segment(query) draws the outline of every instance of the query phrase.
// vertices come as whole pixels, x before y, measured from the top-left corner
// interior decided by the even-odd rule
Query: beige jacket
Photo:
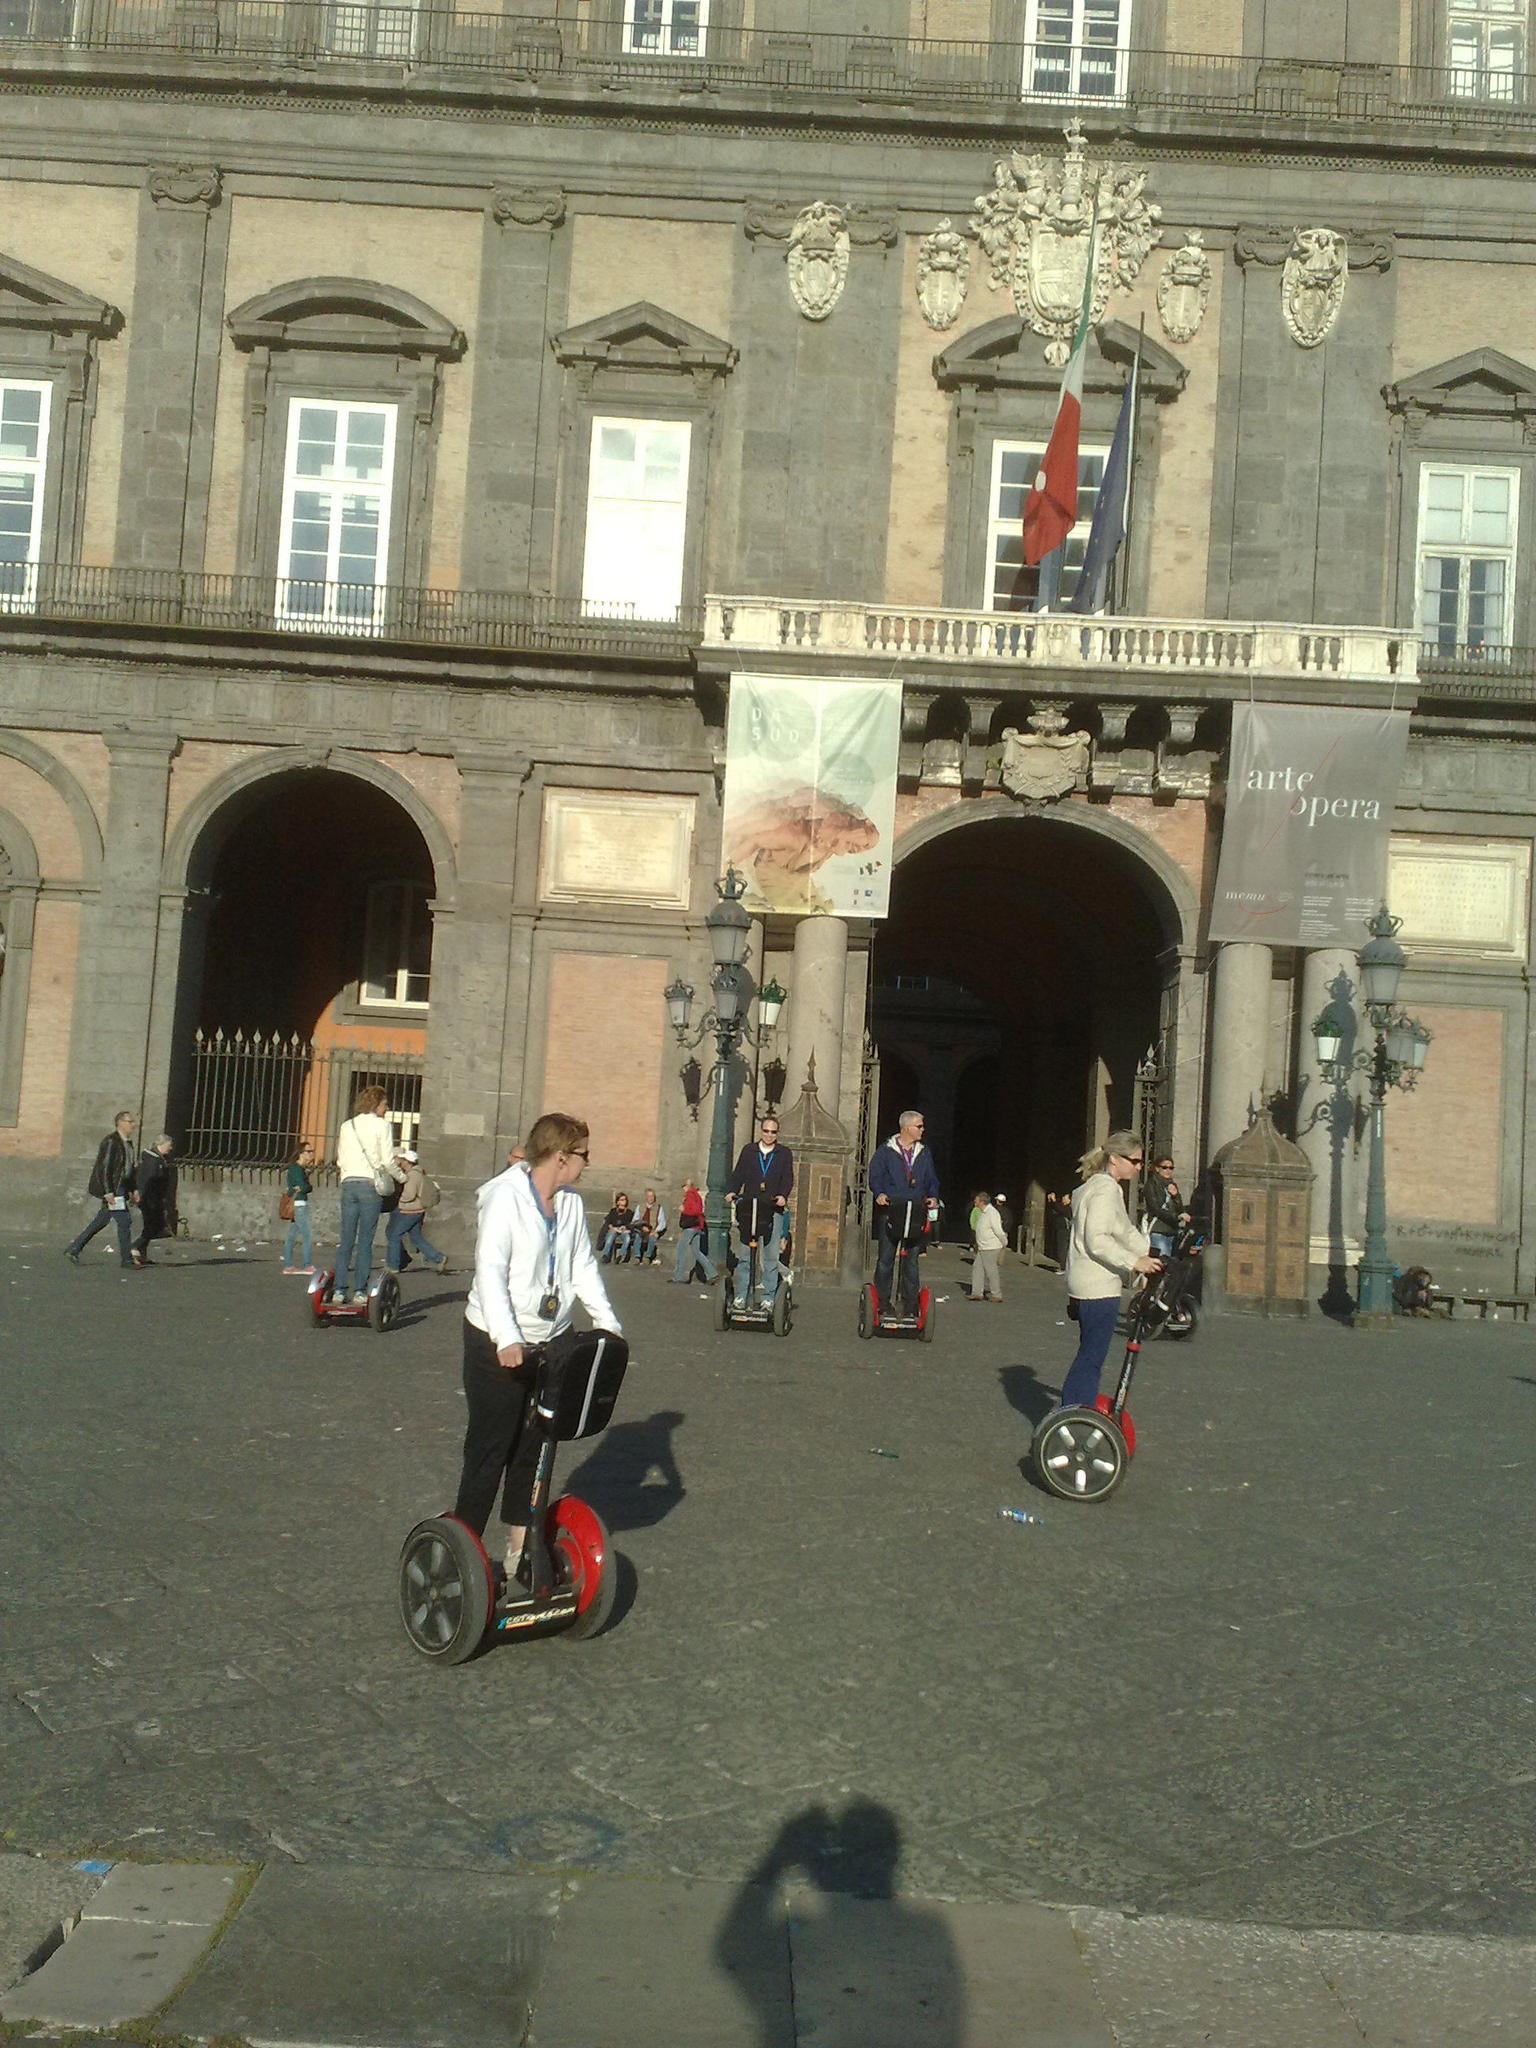
[[[1134,1261],[1149,1254],[1149,1237],[1130,1222],[1120,1184],[1107,1171],[1091,1175],[1073,1193],[1071,1235],[1066,1274],[1069,1296],[1079,1300],[1095,1300],[1118,1296],[1125,1283],[1133,1277]]]

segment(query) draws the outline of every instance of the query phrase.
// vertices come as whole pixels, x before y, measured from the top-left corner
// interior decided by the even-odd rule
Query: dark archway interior
[[[364,972],[365,921],[370,888],[377,882],[414,882],[431,891],[434,872],[427,847],[415,823],[388,796],[354,777],[314,769],[263,784],[216,818],[209,831],[222,834],[206,860],[208,894],[201,979],[195,1021],[202,1030],[313,1035],[322,1018],[355,987]]]
[[[890,918],[878,929],[873,956],[872,1033],[881,1055],[880,1132],[887,1135],[902,1108],[922,1107],[945,1191],[948,1228],[961,1235],[975,1188],[1006,1193],[1017,1211],[1032,1183],[1056,1191],[1074,1186],[1077,1157],[1107,1126],[1133,1119],[1136,1061],[1158,1034],[1162,953],[1171,936],[1163,887],[1128,849],[1051,813],[985,820],[947,832],[901,861],[894,876]]]

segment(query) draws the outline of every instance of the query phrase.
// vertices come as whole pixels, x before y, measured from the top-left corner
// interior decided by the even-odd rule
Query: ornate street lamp
[[[733,867],[716,886],[719,899],[704,919],[714,962],[711,980],[712,1005],[690,1035],[693,989],[678,976],[664,992],[670,1023],[679,1046],[689,1050],[712,1032],[715,1038],[714,1092],[706,1196],[706,1221],[710,1238],[724,1256],[727,1249],[725,1188],[731,1172],[731,1109],[728,1084],[730,1064],[746,1035],[759,1046],[776,1024],[788,992],[773,979],[757,993],[758,1018],[755,1025],[742,1017],[747,981],[743,966],[750,938],[750,919],[741,901],[747,882]]]
[[[1413,1089],[1424,1066],[1432,1034],[1420,1022],[1394,1010],[1406,957],[1395,936],[1402,923],[1383,907],[1367,924],[1371,937],[1357,955],[1363,1001],[1374,1044],[1354,1051],[1355,1019],[1347,1001],[1339,994],[1311,1026],[1323,1075],[1338,1092],[1355,1072],[1367,1075],[1370,1085],[1370,1137],[1363,1254],[1361,1258],[1357,1325],[1384,1328],[1391,1325],[1393,1264],[1388,1251],[1384,1148],[1384,1105],[1388,1088]]]

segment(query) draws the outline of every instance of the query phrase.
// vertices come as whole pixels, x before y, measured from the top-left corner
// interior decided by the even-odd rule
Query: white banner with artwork
[[[888,912],[902,696],[900,683],[738,675],[731,678],[723,827],[724,859],[747,879],[745,905],[756,912],[879,918]]]

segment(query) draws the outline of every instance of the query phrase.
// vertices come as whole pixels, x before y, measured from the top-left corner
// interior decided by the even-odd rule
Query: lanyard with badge
[[[549,1216],[545,1219],[548,1235],[548,1261],[546,1290],[539,1303],[539,1313],[546,1321],[553,1321],[560,1309],[560,1297],[556,1282],[556,1249],[557,1215],[552,1200]]]

